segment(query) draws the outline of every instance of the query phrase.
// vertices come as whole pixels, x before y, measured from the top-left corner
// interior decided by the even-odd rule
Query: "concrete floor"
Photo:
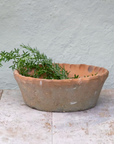
[[[4,90],[1,98],[0,105],[0,144],[114,144],[114,90],[103,90],[101,93],[98,103],[96,107],[86,111],[69,113],[58,113],[44,112],[29,108],[30,107],[26,106],[19,90]],[[0,91],[1,94],[3,92],[1,91]]]

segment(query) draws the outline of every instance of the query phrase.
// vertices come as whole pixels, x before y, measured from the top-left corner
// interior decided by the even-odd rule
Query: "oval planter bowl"
[[[61,64],[59,65],[64,66],[66,70],[70,71],[70,75],[69,76],[73,78],[74,74],[79,75],[80,78],[76,79],[70,79],[56,80],[52,80],[37,78],[27,77],[20,75],[18,71],[16,69],[14,72],[14,76],[18,84],[22,94],[24,100],[27,105],[33,108],[44,111],[52,111],[65,112],[76,111],[85,110],[91,108],[95,106],[97,102],[103,85],[107,77],[109,72],[106,69],[94,66],[82,64],[79,65],[75,64]],[[94,74],[99,73],[96,75]]]

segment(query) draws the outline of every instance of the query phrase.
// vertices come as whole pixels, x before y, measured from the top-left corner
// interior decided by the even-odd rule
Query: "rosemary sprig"
[[[47,57],[45,54],[41,54],[37,49],[38,48],[32,48],[29,46],[21,45],[20,44],[21,48],[25,49],[25,52],[24,49],[21,53],[21,51],[18,47],[18,49],[15,48],[9,52],[3,51],[0,54],[0,68],[2,65],[2,61],[7,62],[11,60],[13,60],[13,65],[12,65],[9,67],[13,69],[11,70],[17,69],[21,75],[35,77],[33,78],[38,78],[42,77],[46,79],[69,79],[68,74],[69,76],[69,72],[66,71],[64,67],[62,67],[58,64],[54,63],[52,63],[52,59],[48,58]],[[34,68],[34,73],[35,74],[31,75],[28,73],[33,70]]]

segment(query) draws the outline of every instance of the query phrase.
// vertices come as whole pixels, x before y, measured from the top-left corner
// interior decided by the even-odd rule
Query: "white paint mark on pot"
[[[77,103],[78,102],[70,102],[71,105],[73,105]]]
[[[80,77],[79,80],[79,84],[83,83],[82,82]]]
[[[94,94],[95,94],[96,96],[97,92],[96,90]]]
[[[72,88],[74,89],[78,88],[76,87]]]
[[[42,81],[40,81],[40,85],[42,85]]]

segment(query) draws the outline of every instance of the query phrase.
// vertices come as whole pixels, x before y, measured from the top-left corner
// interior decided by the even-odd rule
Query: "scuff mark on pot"
[[[79,85],[83,84],[82,83],[82,81],[80,77],[79,79]]]
[[[77,103],[78,102],[70,102],[71,105],[73,105]]]
[[[78,88],[76,87],[72,88],[74,89]]]
[[[96,96],[97,92],[96,90],[94,94],[95,94]]]
[[[42,85],[42,81],[40,81],[40,85]]]

